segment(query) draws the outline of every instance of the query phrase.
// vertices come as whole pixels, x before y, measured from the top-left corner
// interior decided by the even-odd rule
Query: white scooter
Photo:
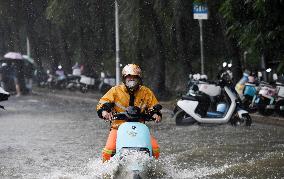
[[[207,75],[201,75],[197,73],[198,74],[192,74],[194,75],[190,74],[189,76],[189,80],[187,86],[188,84],[188,90],[186,94],[186,95],[190,95],[191,88],[196,85],[198,86],[200,91],[202,91],[203,86],[205,88],[210,88],[212,84],[208,84],[210,83],[206,80],[208,80]],[[175,115],[177,111],[178,112],[180,108],[176,105],[173,110],[173,115]],[[213,100],[213,98],[217,95],[212,95],[208,94],[212,100]],[[207,91],[210,93],[210,90]],[[220,93],[218,92],[217,92],[218,94]],[[214,84],[213,86],[215,86]],[[214,93],[216,93],[215,91]]]
[[[8,100],[8,99],[10,96],[10,94],[1,87],[0,88],[0,101],[4,101]],[[0,105],[0,108],[5,109],[4,106]]]
[[[190,124],[196,123],[203,124],[224,124],[229,122],[233,125],[242,125],[251,126],[252,121],[248,112],[240,108],[240,102],[239,102],[236,94],[227,86],[226,80],[222,80],[217,84],[202,84],[198,86],[195,86],[191,93],[182,97],[177,103],[180,109],[174,116],[177,125]],[[224,100],[216,105],[216,111],[208,111],[211,102],[210,97],[220,95],[221,95]]]
[[[273,80],[275,80],[276,81],[277,95],[275,110],[279,115],[283,117],[284,115],[284,78],[282,74],[281,79],[278,79],[278,78],[277,74],[273,74]]]
[[[276,83],[278,91],[277,96],[276,106],[275,108],[277,109],[275,109],[278,114],[283,117],[284,115],[284,84],[282,83]]]

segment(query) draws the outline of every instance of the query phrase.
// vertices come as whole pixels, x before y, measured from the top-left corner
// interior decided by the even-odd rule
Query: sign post
[[[203,21],[201,20],[208,19],[208,10],[207,3],[203,3],[199,2],[197,3],[193,3],[193,15],[194,19],[198,19],[199,20],[200,34],[200,42],[201,60],[201,74],[204,74],[204,57],[203,40]]]

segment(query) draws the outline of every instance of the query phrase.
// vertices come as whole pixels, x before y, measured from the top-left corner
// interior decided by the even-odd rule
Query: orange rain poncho
[[[122,84],[111,88],[100,100],[97,106],[97,110],[100,116],[100,111],[102,110],[103,104],[108,103],[113,103],[115,112],[124,112],[129,105],[130,97],[129,92],[128,92],[126,87]],[[134,106],[136,106],[140,108],[142,112],[153,107],[154,105],[158,104],[158,102],[152,91],[148,88],[144,86],[140,86],[138,90],[134,93]],[[112,122],[112,128],[117,128],[123,121],[122,121],[117,120]]]

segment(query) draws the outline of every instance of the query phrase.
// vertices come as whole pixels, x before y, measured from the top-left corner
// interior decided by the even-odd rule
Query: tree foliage
[[[238,0],[226,0],[220,9],[222,13],[228,24],[227,33],[230,37],[237,39],[238,45],[243,51],[247,51],[253,54],[253,57],[259,56],[265,54],[267,62],[274,60],[283,60],[284,56],[283,44],[284,32],[284,17],[283,19],[284,2],[281,0],[270,1],[262,0],[248,0],[244,1]]]
[[[2,55],[9,51],[17,51],[25,53],[26,40],[27,36],[31,43],[32,55],[38,66],[43,66],[50,69],[55,69],[58,64],[62,64],[66,71],[70,71],[72,66],[76,61],[85,65],[88,72],[92,71],[94,66],[97,73],[107,71],[114,75],[115,69],[115,27],[114,0],[86,0],[82,1],[74,0],[8,0],[0,2],[0,51]],[[151,86],[161,97],[168,96],[167,91],[185,90],[188,73],[200,72],[200,55],[199,28],[198,21],[193,19],[192,4],[197,0],[140,0],[134,1],[118,0],[119,8],[120,54],[121,64],[136,63],[141,64],[144,74],[144,83]],[[212,79],[216,76],[218,68],[223,61],[233,62],[235,74],[241,74],[241,59],[244,51],[249,51],[249,62],[257,63],[260,56],[265,54],[267,61],[274,59],[283,60],[283,19],[282,15],[283,7],[283,0],[268,1],[264,0],[222,0],[210,1],[198,0],[198,2],[208,2],[209,19],[203,21],[204,26],[203,31],[204,37],[205,67],[207,75]]]

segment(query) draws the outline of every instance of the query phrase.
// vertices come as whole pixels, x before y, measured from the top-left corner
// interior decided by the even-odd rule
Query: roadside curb
[[[250,114],[251,118],[252,116],[252,121],[258,123],[266,124],[270,125],[274,125],[284,127],[284,118],[280,117],[270,116],[263,116],[256,113],[257,114]]]

